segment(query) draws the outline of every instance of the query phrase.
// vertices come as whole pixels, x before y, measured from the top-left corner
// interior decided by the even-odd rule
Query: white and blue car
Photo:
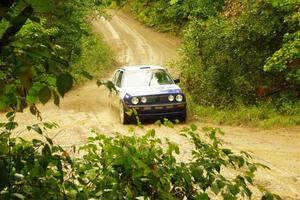
[[[126,113],[131,109],[135,109],[139,118],[142,119],[159,119],[164,118],[173,119],[177,119],[184,122],[186,118],[186,99],[181,89],[173,80],[165,68],[158,66],[131,66],[129,67],[123,67],[116,70],[112,80],[116,90],[115,97],[111,99],[112,103],[119,109],[120,119],[121,123],[126,124],[133,122],[135,118],[134,116],[130,116]]]

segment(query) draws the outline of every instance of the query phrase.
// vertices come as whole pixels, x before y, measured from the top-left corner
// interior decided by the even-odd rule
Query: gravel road
[[[251,153],[254,159],[271,167],[271,170],[260,170],[258,174],[258,178],[257,182],[274,192],[282,195],[283,199],[300,199],[300,128],[264,130],[246,127],[242,127],[220,126],[226,133],[221,139],[226,147],[229,147],[236,151],[245,150]],[[78,146],[85,143],[87,137],[91,135],[90,130],[95,130],[109,135],[113,135],[117,132],[124,134],[128,134],[128,126],[122,125],[119,122],[117,113],[109,108],[109,99],[107,90],[103,87],[97,87],[94,80],[87,83],[83,86],[75,89],[68,93],[62,101],[60,107],[57,107],[51,103],[44,106],[39,106],[44,121],[54,121],[61,126],[54,131],[48,133],[56,142],[67,148],[74,145]],[[178,54],[177,50],[180,46],[180,40],[176,37],[161,33],[156,32],[142,25],[127,14],[118,11],[114,11],[110,20],[102,18],[93,22],[94,31],[99,32],[109,44],[115,53],[116,59],[119,65],[163,65],[170,61],[178,59]],[[161,138],[168,138],[179,145],[183,154],[180,159],[186,159],[191,146],[189,142],[177,133],[183,126],[187,126],[192,123],[196,124],[200,127],[216,125],[201,123],[201,120],[197,120],[188,119],[186,123],[177,125],[172,129],[164,127],[158,128],[151,124],[146,125],[145,128],[156,128],[157,136]],[[38,122],[27,110],[24,113],[17,116],[17,120],[22,126]],[[174,76],[178,76],[177,70],[171,68],[170,71]],[[23,133],[24,137],[31,138],[36,136]],[[143,131],[138,130],[136,134],[142,134]],[[5,116],[1,115],[0,120],[2,121]],[[110,78],[108,74],[107,79]]]

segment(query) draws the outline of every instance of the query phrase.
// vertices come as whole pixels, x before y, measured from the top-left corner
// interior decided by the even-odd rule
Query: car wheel
[[[122,124],[129,124],[130,122],[130,116],[126,114],[124,106],[122,102],[120,101],[119,107],[119,111],[120,121]]]
[[[186,121],[186,115],[187,117],[186,110],[185,108],[184,110],[180,117],[179,116],[179,121],[182,122]]]

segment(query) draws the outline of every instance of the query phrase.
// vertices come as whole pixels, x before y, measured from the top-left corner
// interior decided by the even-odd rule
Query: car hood
[[[182,91],[180,87],[175,84],[171,84],[171,85],[150,86],[140,87],[131,87],[121,88],[120,93],[123,98],[125,94],[129,94],[131,96],[139,96],[148,95],[167,94],[178,93],[182,93]]]

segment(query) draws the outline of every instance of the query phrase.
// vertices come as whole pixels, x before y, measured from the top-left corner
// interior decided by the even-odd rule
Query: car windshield
[[[167,74],[165,70],[161,69],[143,69],[141,70],[130,70],[125,72],[123,78],[122,83],[122,87],[141,87],[148,86],[163,85],[172,84],[174,83],[171,77]]]

